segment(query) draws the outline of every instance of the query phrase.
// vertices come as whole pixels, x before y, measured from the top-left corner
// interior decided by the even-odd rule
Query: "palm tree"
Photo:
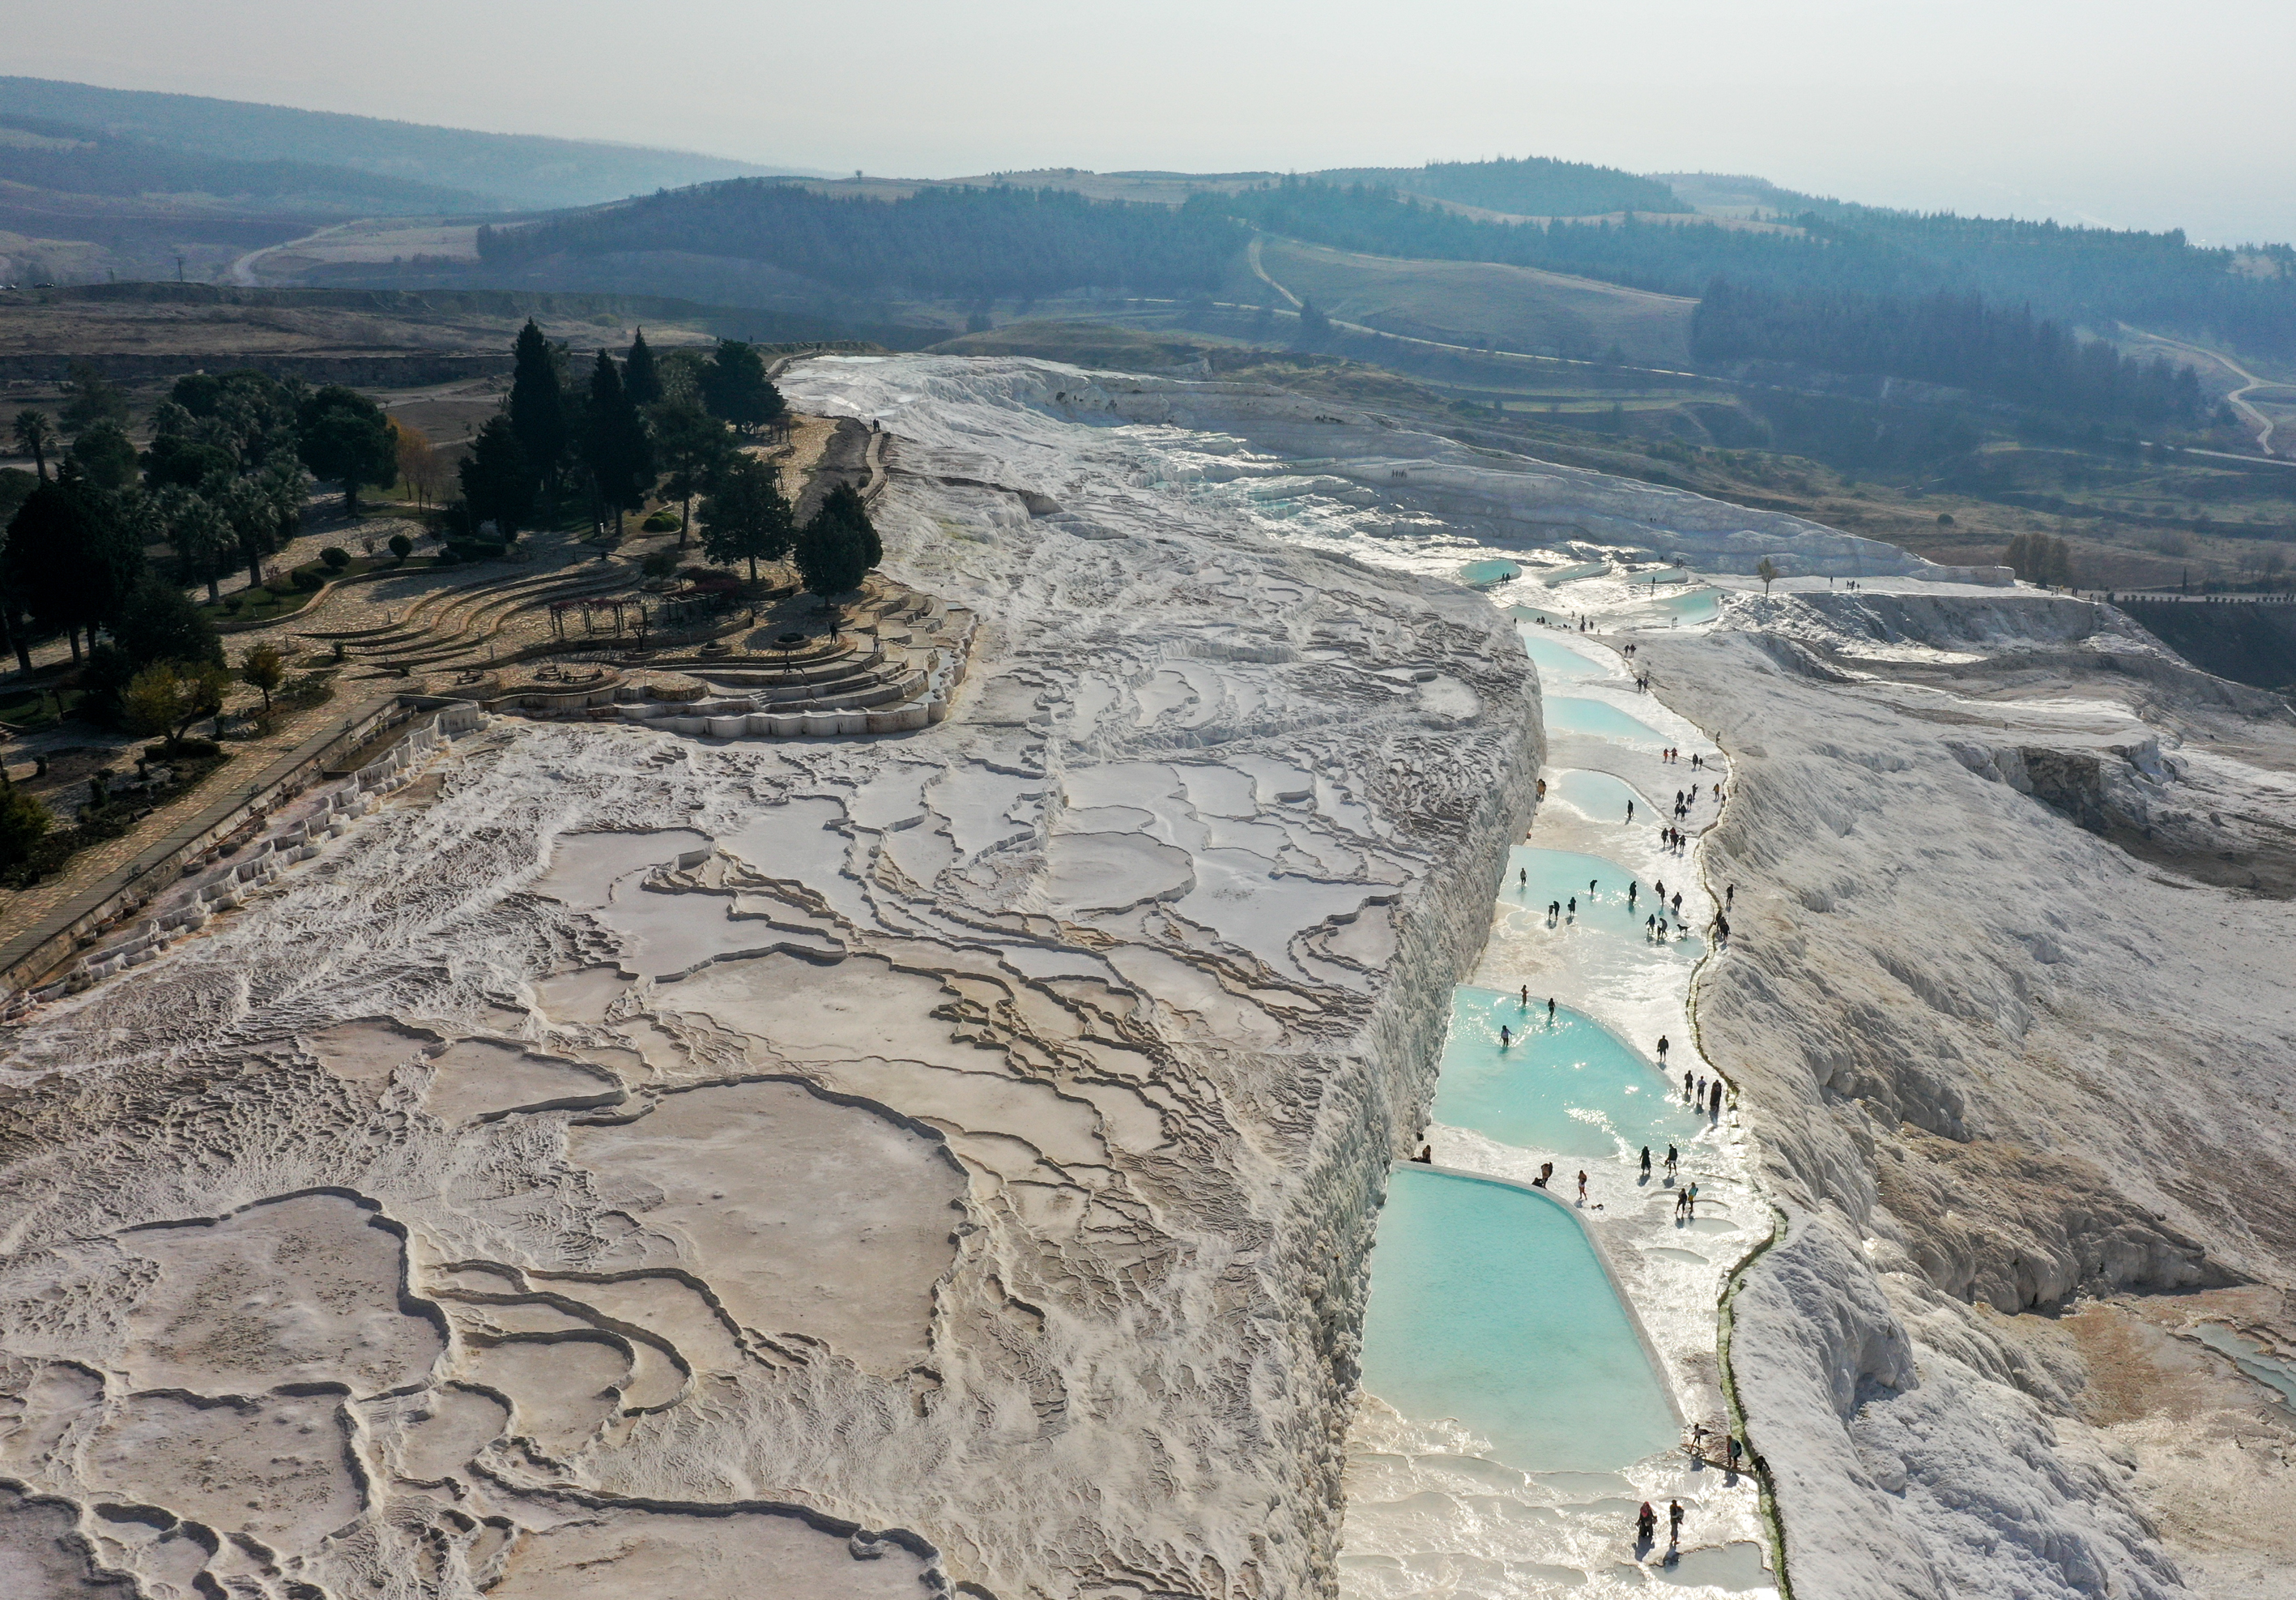
[[[19,447],[35,460],[37,474],[40,481],[45,482],[48,480],[46,455],[58,441],[58,436],[46,414],[36,408],[26,408],[19,413],[13,421],[13,437]]]

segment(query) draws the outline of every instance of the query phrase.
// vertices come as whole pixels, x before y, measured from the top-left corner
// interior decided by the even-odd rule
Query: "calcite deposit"
[[[1508,627],[1472,594],[1269,542],[1238,512],[1143,486],[1164,468],[1156,448],[1031,410],[1029,373],[915,418],[878,513],[898,575],[980,619],[971,676],[948,722],[895,737],[723,742],[632,726],[491,723],[430,757],[431,773],[160,956],[40,1005],[8,1033],[0,1208],[0,1558],[69,1593],[134,1579],[150,1594],[709,1596],[1313,1593],[1330,1574],[1364,1251],[1392,1150],[1416,1128],[1450,985],[1473,955],[1488,882],[1527,816],[1539,747],[1533,679]],[[894,401],[915,375],[898,365],[840,364],[834,386]]]

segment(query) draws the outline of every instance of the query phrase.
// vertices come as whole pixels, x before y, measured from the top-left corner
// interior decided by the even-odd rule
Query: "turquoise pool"
[[[1460,570],[1459,581],[1467,586],[1479,588],[1488,587],[1521,576],[1521,569],[1516,562],[1501,559],[1487,559],[1465,564]]]
[[[1713,620],[1718,614],[1719,591],[1710,587],[1662,597],[1659,603],[1685,621],[1702,622]]]
[[[1615,676],[1598,662],[1548,636],[1552,631],[1535,623],[1518,624],[1518,632],[1526,651],[1537,669],[1543,684],[1556,682],[1589,682],[1607,679]]]
[[[1634,802],[1636,823],[1650,821],[1659,816],[1646,798],[1625,782],[1611,774],[1584,769],[1563,770],[1550,781],[1549,797],[1558,799],[1598,821],[1625,824],[1628,801]]]
[[[1490,1441],[1491,1454],[1503,1464],[1537,1472],[1620,1470],[1674,1445],[1678,1429],[1657,1375],[1588,1239],[1559,1202],[1510,1184],[1405,1165],[1395,1169],[1374,1243],[1363,1349],[1364,1387],[1409,1417],[1427,1422],[1453,1417]]]
[[[1590,1160],[1631,1157],[1647,1145],[1661,1158],[1667,1144],[1685,1145],[1707,1125],[1702,1118],[1670,1095],[1669,1081],[1638,1053],[1585,1016],[1564,1008],[1549,1025],[1541,996],[1526,1009],[1517,995],[1462,986],[1456,990],[1432,1118],[1438,1123],[1472,1130],[1516,1147]],[[1498,1030],[1504,1023],[1516,1035],[1511,1046],[1501,1047]]]
[[[1544,718],[1548,730],[1588,734],[1610,739],[1627,744],[1659,748],[1669,743],[1665,738],[1641,721],[1606,702],[1580,697],[1559,696],[1544,699]]]
[[[1497,902],[1521,917],[1542,923],[1547,903],[1578,901],[1575,911],[1566,912],[1563,926],[1638,940],[1644,937],[1644,919],[1657,909],[1652,882],[1606,859],[1585,854],[1528,846],[1511,847],[1505,877]],[[1652,954],[1695,961],[1705,952],[1702,939],[1694,936],[1672,939]],[[1693,871],[1685,862],[1680,866],[1681,882],[1670,886],[1670,890],[1686,887]],[[1627,898],[1629,883],[1639,883],[1639,893],[1630,907]]]

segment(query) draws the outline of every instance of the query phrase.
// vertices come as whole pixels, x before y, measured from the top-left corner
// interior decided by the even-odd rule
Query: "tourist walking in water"
[[[1692,1219],[1695,1220],[1695,1208],[1698,1194],[1698,1186],[1694,1181],[1687,1185],[1683,1194],[1686,1212]]]
[[[1550,1025],[1554,1022],[1556,1010],[1556,1002],[1551,996],[1546,1004],[1547,1019]]]
[[[1681,1530],[1686,1514],[1677,1500],[1670,1500],[1669,1511],[1669,1546],[1678,1546]]]
[[[1657,1516],[1655,1511],[1649,1502],[1645,1501],[1641,1504],[1636,1524],[1637,1544],[1647,1545],[1653,1543]]]
[[[1570,897],[1567,904],[1567,908],[1570,915],[1575,916],[1576,904],[1576,895]]]
[[[1626,822],[1631,824],[1634,818],[1635,808],[1635,802],[1630,799],[1627,804]]]
[[[1521,987],[1521,1005],[1522,1008],[1527,1009],[1529,1005],[1529,996],[1527,984]]]
[[[1512,1040],[1511,1030],[1506,1025],[1503,1024],[1500,1030],[1503,1048],[1511,1046]]]
[[[1718,1077],[1713,1085],[1711,1101],[1713,1117],[1718,1119],[1723,1111],[1724,1093],[1722,1081]]]
[[[1686,1101],[1692,1097],[1693,1087],[1693,1071],[1685,1070],[1683,1092]]]
[[[1649,1146],[1642,1146],[1640,1156],[1640,1176],[1645,1182],[1651,1175],[1652,1165],[1652,1153]]]
[[[1527,889],[1527,869],[1519,869],[1519,889]]]
[[[1671,1179],[1676,1176],[1678,1160],[1677,1151],[1674,1145],[1669,1143],[1665,1161],[1665,1169],[1668,1178]]]

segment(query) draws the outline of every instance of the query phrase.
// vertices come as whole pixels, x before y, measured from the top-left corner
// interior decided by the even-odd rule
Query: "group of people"
[[[1646,1547],[1654,1544],[1657,1514],[1649,1502],[1643,1502],[1636,1517],[1636,1533],[1638,1544]],[[1670,1499],[1668,1512],[1669,1547],[1679,1547],[1682,1528],[1686,1514],[1677,1499]]]
[[[1681,759],[1681,752],[1677,747],[1667,747],[1660,751],[1660,760],[1666,764],[1678,764]],[[1689,764],[1693,769],[1703,768],[1703,760],[1700,754],[1693,752],[1689,759]]]

